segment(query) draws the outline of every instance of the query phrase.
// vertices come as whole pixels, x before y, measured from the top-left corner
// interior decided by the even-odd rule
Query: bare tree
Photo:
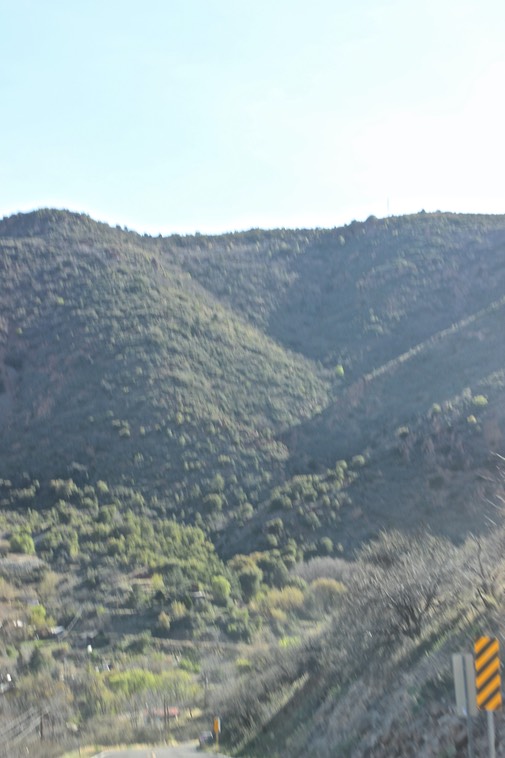
[[[380,635],[386,640],[403,636],[413,639],[419,637],[427,621],[447,604],[456,567],[456,549],[448,541],[428,535],[420,536],[408,536],[396,531],[388,533],[382,533],[379,538],[363,548],[359,555],[349,594],[362,615],[363,621],[367,619],[370,632],[374,635]]]

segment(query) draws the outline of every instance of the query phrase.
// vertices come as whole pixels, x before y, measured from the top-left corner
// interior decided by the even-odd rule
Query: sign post
[[[214,718],[213,729],[215,737],[216,746],[219,747],[219,735],[221,731],[221,720],[218,716]]]
[[[496,752],[495,747],[496,743],[495,736],[494,713],[493,711],[488,710],[487,713],[488,735],[488,739],[490,748],[490,758],[496,758]]]
[[[452,658],[455,688],[456,702],[456,707],[458,715],[466,718],[467,723],[468,745],[468,758],[474,758],[473,726],[472,717],[478,715],[476,699],[475,678],[473,660],[472,654],[453,654]]]
[[[502,704],[499,649],[499,641],[495,638],[483,636],[476,640],[474,647],[475,659],[475,681],[477,693],[476,700],[478,708],[487,711],[488,734],[490,750],[490,758],[496,758],[494,711],[500,708]]]

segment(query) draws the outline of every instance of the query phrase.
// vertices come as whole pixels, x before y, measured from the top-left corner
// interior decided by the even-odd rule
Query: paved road
[[[222,754],[213,753],[207,754],[196,749],[196,743],[191,743],[174,747],[154,747],[134,749],[114,750],[107,750],[97,754],[92,758],[198,758],[202,758],[206,755],[212,756],[212,758],[228,758]]]

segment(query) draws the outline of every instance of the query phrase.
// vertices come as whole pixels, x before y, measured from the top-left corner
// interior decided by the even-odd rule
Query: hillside
[[[155,242],[100,227],[87,220],[61,214],[43,235],[39,228],[40,216],[20,222],[21,230],[10,234],[8,221],[2,239],[2,424],[2,474],[9,479],[26,470],[35,478],[67,475],[75,463],[93,480],[103,478],[143,488],[146,495],[165,497],[170,490],[168,510],[188,501],[192,484],[205,488],[218,471],[235,483],[224,487],[231,502],[243,496],[242,486],[248,479],[247,494],[263,486],[262,471],[275,476],[287,454],[283,446],[275,442],[275,434],[310,415],[325,404],[327,389],[308,360],[282,350],[272,340],[236,317],[178,267],[162,265]]]
[[[433,470],[453,454],[434,455],[438,447],[450,444],[473,447],[462,468],[484,461],[490,441],[499,447],[502,437],[502,400],[505,351],[501,328],[505,282],[505,220],[501,217],[455,216],[440,214],[369,221],[335,230],[248,232],[218,237],[148,238],[65,212],[42,211],[1,221],[1,377],[0,412],[4,431],[0,443],[2,477],[13,480],[23,472],[32,478],[66,477],[76,467],[94,482],[101,478],[140,489],[146,497],[163,500],[162,509],[192,519],[206,494],[224,495],[214,527],[241,520],[240,505],[262,506],[272,489],[293,475],[322,474],[339,460],[365,454],[368,477],[388,476],[383,463],[400,446],[405,466],[407,450],[419,445],[427,450],[424,477],[442,475]],[[460,430],[464,442],[456,443],[458,423],[472,415],[472,395],[485,395],[490,404],[479,409],[477,426]],[[391,514],[381,514],[382,523],[399,523],[395,497]],[[366,513],[372,502],[357,488],[358,507]],[[211,485],[217,473],[223,479],[216,494]]]
[[[503,295],[505,276],[503,264],[504,218],[499,216],[474,216],[422,213],[415,216],[379,220],[373,217],[364,223],[354,222],[342,229],[262,232],[258,230],[216,238],[196,238],[192,242],[168,239],[162,243],[165,255],[180,265],[224,302],[283,345],[320,362],[331,370],[338,363],[343,363],[351,380],[370,372],[469,315],[481,310]]]
[[[392,539],[393,555],[421,555],[416,540],[458,568],[445,594],[473,599],[463,567],[475,561],[470,534],[488,540],[489,526],[498,523],[503,486],[497,466],[505,452],[505,216],[460,216],[440,213],[367,221],[332,230],[255,230],[219,236],[148,237],[65,211],[43,210],[0,220],[0,599],[9,618],[23,612],[37,633],[50,626],[30,611],[26,596],[44,600],[44,615],[77,631],[68,640],[79,671],[78,630],[100,626],[106,652],[126,667],[148,647],[146,635],[160,638],[156,654],[166,654],[163,644],[188,643],[197,658],[206,643],[233,651],[232,702],[218,695],[219,673],[206,661],[217,701],[238,732],[224,737],[245,753],[262,755],[264,734],[276,737],[280,755],[295,755],[286,726],[305,716],[312,721],[307,733],[327,744],[317,725],[330,713],[334,731],[347,710],[322,670],[335,673],[343,662],[328,652],[328,639],[345,636],[343,612],[366,634],[376,621],[350,597],[366,595],[374,561],[366,551],[370,538]],[[437,651],[443,640],[469,633],[476,616],[467,617],[459,602],[443,602],[443,613],[408,635],[396,662],[385,665],[384,679],[419,663],[419,649]],[[237,709],[247,696],[237,672],[254,671],[261,707],[251,723],[241,723]],[[92,685],[102,687],[104,714],[124,706],[107,672]],[[24,675],[37,648],[34,632],[15,649]],[[78,689],[73,694],[82,720],[95,726],[98,716]],[[359,661],[347,668],[339,687],[352,688],[360,680]],[[346,714],[350,727],[338,739],[354,741],[363,725]],[[252,642],[269,647],[268,653],[237,649]],[[432,670],[419,674],[419,687],[431,687]],[[369,697],[381,699],[382,672]],[[4,640],[4,666],[13,655],[7,635]],[[201,697],[201,683],[183,697]],[[366,648],[363,661],[378,651]]]

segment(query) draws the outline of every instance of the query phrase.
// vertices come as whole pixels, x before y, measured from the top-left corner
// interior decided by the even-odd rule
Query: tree
[[[204,498],[203,502],[207,510],[212,513],[216,513],[221,511],[223,507],[223,500],[222,496],[216,493],[211,493]]]
[[[251,556],[247,555],[237,554],[231,560],[229,564],[230,568],[236,573],[240,586],[243,599],[246,603],[253,599],[259,590],[263,577],[263,571],[259,567]]]
[[[33,605],[29,610],[28,616],[29,624],[39,631],[52,624],[53,620],[47,617],[47,612],[45,607],[41,604]]]
[[[349,588],[350,599],[358,607],[363,619],[367,619],[371,633],[382,636],[386,640],[403,636],[414,639],[420,636],[426,623],[436,611],[441,611],[448,602],[454,570],[455,548],[448,541],[428,535],[410,537],[395,531],[390,533],[382,533],[379,538],[368,545],[360,552],[357,570]]]
[[[217,575],[212,578],[211,583],[212,591],[215,602],[224,605],[226,604],[229,598],[231,590],[231,584],[223,575]]]
[[[36,646],[33,650],[30,656],[28,663],[28,667],[29,671],[35,674],[41,672],[44,668],[48,668],[49,662],[47,657],[44,653],[40,647]]]
[[[465,547],[465,568],[469,576],[469,585],[475,588],[477,604],[475,605],[480,609],[484,608],[487,614],[501,618],[505,599],[505,567],[502,559],[505,547],[505,529],[501,527],[493,532],[485,538],[472,536]]]

